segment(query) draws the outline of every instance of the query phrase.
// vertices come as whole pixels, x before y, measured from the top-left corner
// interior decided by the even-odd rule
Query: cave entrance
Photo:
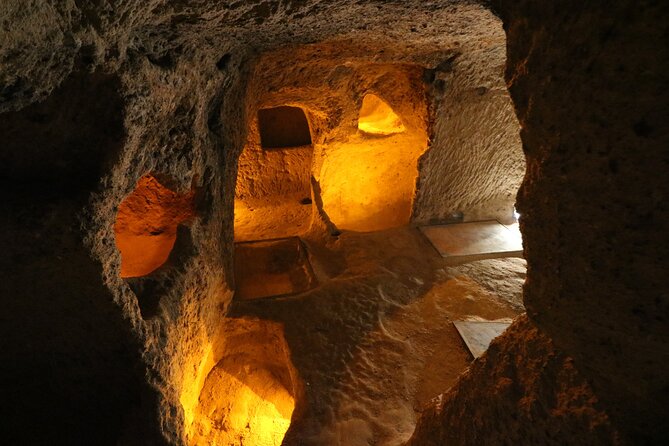
[[[290,360],[290,352],[285,339],[282,325],[275,322],[260,320],[256,318],[239,318],[232,317],[224,319],[220,344],[213,348],[215,364],[205,377],[193,415],[193,421],[188,430],[191,445],[213,444],[263,446],[280,446],[290,425],[296,399],[302,391],[302,385]]]
[[[376,231],[404,225],[410,221],[418,169],[418,160],[428,147],[425,94],[412,80],[412,71],[395,67],[386,69],[398,80],[392,83],[376,85],[374,91],[365,92],[357,112],[357,125],[344,137],[331,143],[324,152],[320,174],[323,210],[339,229],[363,232]]]
[[[313,210],[311,181],[313,158],[312,136],[308,118],[303,108],[295,106],[281,105],[274,107],[260,108],[250,126],[248,140],[239,161],[235,201],[235,256],[234,265],[236,298],[242,300],[295,294],[312,288],[316,283],[304,243],[297,237],[310,229]]]
[[[247,142],[239,159],[235,198],[235,216],[234,229],[236,241],[264,240],[299,235],[309,228],[312,214],[311,181],[313,150],[311,132],[307,116],[302,108],[294,106],[279,106],[260,109],[250,125]]]
[[[258,98],[258,105],[249,125],[247,140],[239,159],[235,195],[235,219],[234,224],[236,297],[241,300],[301,293],[314,288],[317,282],[310,263],[307,247],[341,231],[372,232],[406,225],[410,222],[418,174],[418,160],[428,147],[428,108],[422,68],[414,65],[364,64],[343,70],[333,61],[333,69],[345,74],[345,81],[336,89],[315,72],[298,75],[289,87],[272,85],[275,79],[266,79],[251,86]],[[311,240],[305,244],[298,237]]]
[[[119,204],[114,226],[114,239],[121,258],[119,275],[127,284],[135,295],[142,317],[148,319],[158,315],[160,299],[169,283],[165,278],[171,276],[175,268],[179,267],[191,251],[192,243],[189,225],[195,216],[195,189],[180,193],[165,185],[175,183],[169,176],[155,173],[148,173],[137,181],[133,190]]]

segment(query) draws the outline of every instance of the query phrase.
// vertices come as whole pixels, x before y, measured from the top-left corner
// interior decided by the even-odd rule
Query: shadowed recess
[[[139,180],[135,189],[121,204],[118,211],[114,228],[116,243],[122,258],[120,275],[124,278],[145,276],[160,267],[167,259],[176,241],[178,225],[194,216],[192,191],[183,195],[172,191],[161,184],[153,175],[149,174]]]
[[[261,142],[263,148],[276,148],[297,147],[311,144],[311,136],[307,119],[304,112],[301,108],[288,106],[282,106],[278,107],[258,110],[258,117]]]

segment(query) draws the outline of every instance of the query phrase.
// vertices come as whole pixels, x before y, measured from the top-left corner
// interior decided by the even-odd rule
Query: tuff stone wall
[[[662,370],[669,362],[669,325],[666,318],[669,302],[664,262],[669,252],[667,241],[668,206],[665,199],[669,186],[665,172],[667,165],[669,102],[666,73],[669,66],[669,49],[666,43],[669,6],[662,2],[619,2],[602,14],[599,5],[574,2],[540,9],[526,1],[512,6],[503,2],[499,6],[508,34],[508,59],[506,77],[521,125],[529,171],[518,195],[528,263],[528,280],[525,290],[525,303],[531,319],[554,340],[556,346],[574,358],[576,367],[589,381],[619,429],[634,443],[658,442],[669,437],[669,382]]]
[[[491,27],[493,45],[470,52],[455,53],[427,74],[430,79],[429,87],[431,126],[430,147],[420,160],[416,197],[413,207],[412,221],[419,224],[448,222],[454,220],[476,221],[495,218],[504,223],[512,221],[517,191],[525,172],[525,161],[520,140],[520,128],[503,77],[506,59],[505,38],[501,23]]]
[[[669,360],[669,325],[666,320],[668,300],[664,263],[667,256],[667,206],[665,198],[669,187],[666,177],[668,137],[666,72],[669,61],[666,42],[669,8],[662,2],[619,2],[603,11],[598,3],[565,2],[548,6],[527,2],[495,2],[503,19],[508,41],[506,78],[522,129],[521,133],[528,169],[518,197],[528,270],[524,301],[529,318],[543,335],[553,340],[556,350],[573,358],[574,368],[589,384],[621,435],[621,441],[633,444],[663,444],[669,436],[667,429],[669,384],[663,371]],[[469,444],[468,428],[455,420],[495,418],[498,427],[486,426],[484,435],[508,443],[514,435],[498,426],[510,423],[526,409],[523,401],[500,412],[498,402],[472,391],[472,387],[491,385],[490,373],[505,376],[503,361],[494,366],[490,354],[483,364],[475,364],[469,375],[447,394],[438,407],[429,410],[414,438],[414,445],[447,431],[453,444]],[[553,371],[528,361],[510,381],[515,385]],[[588,426],[582,426],[582,438],[575,442],[609,444],[609,439],[589,435]],[[563,390],[549,379],[543,399]],[[533,349],[509,353],[534,358]],[[568,439],[560,436],[544,440],[548,443],[562,443]],[[521,335],[519,328],[505,337],[505,342]],[[542,415],[548,417],[565,415],[549,412]]]
[[[506,143],[514,141],[509,104],[498,78],[503,46],[498,20],[486,6],[466,1],[310,1],[220,2],[143,0],[45,3],[8,0],[0,8],[0,123],[8,129],[0,149],[4,186],[10,191],[3,217],[3,292],[3,362],[3,401],[7,408],[19,408],[6,437],[25,442],[43,435],[53,438],[77,431],[65,419],[87,420],[89,438],[181,444],[208,369],[210,354],[220,340],[220,322],[231,299],[233,201],[238,159],[247,136],[249,103],[248,81],[262,54],[323,42],[352,60],[362,52],[374,63],[419,65],[428,70],[425,81],[447,87],[433,117],[434,145],[421,162],[414,221],[440,219],[454,210],[477,216],[508,212],[512,199],[500,182],[503,162],[515,171],[508,184],[518,180],[519,156],[501,157],[493,135],[503,128]],[[659,2],[619,2],[613,6],[570,1],[556,5],[499,2],[494,6],[504,20],[509,45],[506,78],[521,126],[528,171],[519,200],[529,268],[526,301],[530,319],[570,357],[625,438],[650,442],[666,437],[667,383],[662,371],[667,362],[667,296],[662,259],[666,258],[666,106],[666,38],[667,6]],[[120,257],[114,243],[113,227],[118,207],[141,177],[149,173],[171,178],[170,189],[180,194],[195,189],[196,217],[177,238],[178,251],[165,268],[134,283],[120,278]],[[63,382],[80,372],[90,385],[66,384],[66,397],[39,391],[26,409],[20,388],[36,388],[51,368],[62,371]],[[484,173],[477,163],[458,165],[469,174],[439,180],[452,150],[464,161],[464,147],[482,155],[490,169]],[[111,402],[104,411],[89,410],[90,388],[107,389]],[[462,128],[481,143],[460,146],[445,138]],[[148,293],[157,306],[151,317],[141,313],[136,293]],[[51,118],[29,112],[42,104],[58,113]],[[455,112],[461,109],[475,124],[464,129]],[[485,191],[479,200],[468,193],[475,182]],[[465,104],[477,95],[481,110],[475,113]],[[458,102],[447,120],[439,124],[450,101]],[[44,368],[33,360],[58,353]],[[125,395],[110,391],[116,388],[137,389]],[[497,126],[497,130],[480,130],[483,123]],[[487,75],[465,83],[485,68]],[[48,414],[71,414],[59,421]],[[44,202],[44,187],[54,194]],[[138,407],[129,421],[121,418]],[[49,406],[48,413],[33,410]]]
[[[556,350],[552,342],[523,315],[500,337],[493,341],[487,352],[477,360],[450,390],[437,398],[422,413],[410,444],[419,446],[497,444],[620,444],[619,435],[604,412],[598,406],[598,401],[587,382],[576,370],[571,358]]]

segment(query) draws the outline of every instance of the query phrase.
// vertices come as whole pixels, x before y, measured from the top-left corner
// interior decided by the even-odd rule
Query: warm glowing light
[[[259,369],[250,369],[248,374],[244,374],[244,383],[234,372],[230,373],[221,366],[217,366],[208,376],[201,394],[199,407],[198,428],[194,444],[207,444],[261,446],[280,446],[289,427],[295,404],[293,397],[269,370]]]
[[[289,427],[295,406],[295,392],[301,392],[297,379],[297,372],[290,361],[290,355],[281,324],[264,320],[240,318],[227,318],[223,321],[221,334],[213,348],[206,349],[205,358],[200,364],[206,368],[197,370],[197,379],[190,379],[182,389],[180,398],[185,414],[187,443],[192,446],[209,445],[242,446],[280,446]],[[194,394],[198,394],[197,404],[193,405]]]
[[[199,396],[208,372],[214,368],[215,364],[213,354],[213,348],[211,343],[207,342],[205,347],[197,364],[193,364],[192,368],[195,372],[194,374],[186,373],[184,376],[184,381],[182,385],[182,390],[180,394],[180,402],[184,411],[185,425],[187,431],[189,431],[195,417],[195,412],[198,402]]]
[[[405,131],[405,128],[400,118],[387,103],[377,96],[370,93],[365,96],[359,113],[358,128],[363,132],[376,135],[389,135]]]
[[[324,209],[332,221],[341,229],[361,231],[374,231],[399,226],[409,222],[418,172],[417,163],[420,156],[427,149],[427,135],[424,129],[410,129],[405,132],[380,138],[370,138],[362,134],[353,135],[345,142],[334,144],[328,149],[322,163],[320,179]]]
[[[296,195],[286,196],[275,195],[267,199],[253,200],[245,200],[235,199],[234,218],[235,241],[265,240],[270,239],[282,238],[300,234],[307,230],[311,221],[313,209],[310,203],[306,205],[299,202],[303,195]]]
[[[152,175],[146,175],[139,180],[134,191],[122,201],[119,207],[114,228],[116,244],[121,253],[121,278],[145,276],[159,267],[167,260],[176,240],[177,225],[194,216],[192,203],[193,193],[181,195],[170,190],[164,186]]]
[[[284,106],[259,111],[258,118],[250,123],[246,144],[239,158],[235,195],[235,241],[270,239],[301,234],[310,227],[313,206],[304,204],[305,199],[311,200],[311,173],[314,150],[311,144],[310,130],[304,112],[301,108]]]

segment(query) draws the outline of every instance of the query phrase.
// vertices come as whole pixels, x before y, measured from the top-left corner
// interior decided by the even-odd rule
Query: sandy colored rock
[[[140,179],[132,193],[120,203],[114,227],[115,242],[121,254],[121,259],[120,277],[125,278],[146,276],[164,264],[173,248],[177,237],[177,226],[190,219],[194,216],[193,202],[193,193],[189,193],[182,196],[174,193],[164,186],[152,175],[146,175]]]
[[[500,351],[521,352],[513,373],[492,388],[501,398],[476,405],[477,419],[493,420],[521,407],[534,425],[555,429],[562,421],[565,437],[595,426],[595,438],[610,441],[602,410],[625,442],[662,444],[668,436],[667,349],[666,222],[667,72],[666,25],[669,13],[664,2],[565,2],[373,1],[322,0],[235,2],[141,0],[37,2],[6,0],[0,8],[0,181],[8,192],[2,214],[2,394],[5,443],[30,444],[58,438],[74,442],[120,444],[187,444],[203,386],[223,355],[213,355],[225,342],[224,324],[239,308],[231,312],[236,186],[244,174],[245,149],[253,140],[257,109],[291,104],[307,108],[314,152],[278,157],[269,176],[296,195],[281,212],[288,224],[274,221],[264,229],[256,223],[275,214],[265,211],[243,221],[264,234],[303,235],[317,255],[329,257],[314,273],[331,281],[319,289],[320,299],[283,303],[263,316],[290,319],[291,305],[313,309],[311,322],[337,320],[324,331],[283,327],[293,366],[315,387],[297,399],[286,441],[321,444],[390,443],[408,440],[417,418],[410,396],[422,402],[455,382],[467,360],[456,347],[448,357],[428,358],[435,339],[453,340],[439,316],[458,308],[495,316],[502,307],[510,317],[519,311],[517,265],[510,268],[508,284],[489,268],[478,277],[479,266],[463,267],[463,278],[437,283],[431,259],[398,255],[393,248],[414,249],[419,239],[343,232],[339,256],[331,245],[342,228],[363,231],[437,221],[510,218],[517,186],[525,174],[518,200],[528,268],[524,302],[542,340],[520,327],[496,344]],[[181,196],[197,189],[195,216],[187,227],[178,227],[175,245],[164,265],[140,280],[122,278],[114,227],[119,208],[141,178],[154,171],[170,177],[169,190]],[[368,184],[356,184],[342,198],[374,211],[370,220],[352,224],[333,210],[332,185],[326,173],[348,160],[345,153],[329,168],[322,153],[347,143],[363,149],[367,142],[358,132],[359,109],[369,91],[386,100],[408,130],[384,137],[393,142],[415,129],[421,140],[411,151],[358,164],[399,173],[396,201],[386,179],[377,198]],[[485,391],[490,376],[475,368],[451,391],[454,415],[463,402]],[[387,341],[379,320],[411,334],[424,322],[433,331],[415,334],[424,347],[413,350]],[[440,439],[447,419],[429,411],[417,434]],[[384,381],[403,359],[414,373],[411,390]],[[415,277],[457,297],[433,312],[436,297],[420,294]],[[509,384],[515,378],[538,395],[530,407]],[[327,329],[342,332],[338,351],[309,350],[330,340]],[[504,426],[487,424],[486,439],[502,441],[513,434]],[[300,180],[278,181],[289,161]],[[554,360],[546,339],[574,362]],[[474,288],[479,297],[498,289],[502,299],[470,299]],[[562,394],[575,405],[556,405],[546,400]],[[488,370],[497,374],[506,361],[490,359]],[[549,364],[547,382],[537,382],[541,364]],[[398,302],[413,309],[384,313]],[[546,432],[532,431],[525,438],[545,439]],[[261,308],[243,316],[260,318]],[[591,386],[583,388],[573,369]],[[592,394],[600,406],[589,409]]]
[[[407,444],[421,446],[499,444],[622,444],[619,435],[604,412],[600,409],[598,400],[587,382],[576,370],[572,359],[555,349],[554,345],[524,316],[520,316],[504,334],[493,341],[488,350],[459,380],[454,387],[428,404],[422,414],[412,438]]]

